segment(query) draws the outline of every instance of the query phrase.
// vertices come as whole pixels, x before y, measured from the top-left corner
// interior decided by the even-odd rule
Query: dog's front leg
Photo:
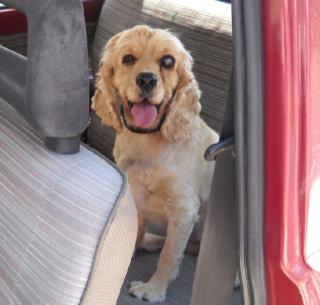
[[[141,242],[145,234],[146,224],[146,220],[139,212],[138,214],[138,230],[136,244],[136,249],[137,249]]]
[[[183,257],[183,253],[185,249],[196,219],[196,213],[192,214],[188,212],[187,215],[181,215],[177,218],[169,219],[167,230],[167,236],[158,262],[156,271],[147,283],[139,282],[132,282],[129,292],[135,297],[153,302],[161,301],[165,300],[166,292],[169,284],[178,275],[180,263]]]

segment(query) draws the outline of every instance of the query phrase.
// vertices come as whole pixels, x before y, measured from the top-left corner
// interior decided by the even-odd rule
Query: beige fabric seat
[[[49,152],[44,146],[42,139],[38,137],[20,115],[2,99],[0,99],[0,305],[7,305],[111,305],[116,303],[133,252],[137,230],[137,218],[136,211],[125,176],[110,162],[83,146],[76,155],[62,155]]]

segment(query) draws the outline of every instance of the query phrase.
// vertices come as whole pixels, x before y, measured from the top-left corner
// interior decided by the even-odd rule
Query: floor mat
[[[137,252],[135,257],[132,261],[120,294],[117,305],[146,305],[150,304],[155,305],[187,305],[190,303],[194,273],[196,268],[196,257],[191,255],[185,254],[178,278],[170,285],[167,294],[166,302],[150,303],[133,298],[128,293],[130,282],[138,280],[147,281],[155,270],[159,254],[160,253],[151,253],[143,251]],[[239,289],[235,289],[231,305],[241,305],[241,293]]]

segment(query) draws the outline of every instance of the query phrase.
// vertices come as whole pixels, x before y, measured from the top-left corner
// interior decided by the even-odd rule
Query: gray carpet
[[[148,280],[153,273],[155,269],[159,253],[151,253],[143,251],[138,251],[134,259],[133,259],[119,297],[117,305],[146,305],[150,304],[155,305],[188,305],[191,298],[193,278],[196,265],[196,257],[186,254],[183,261],[179,276],[169,287],[167,295],[167,299],[165,302],[151,303],[135,299],[128,294],[129,285],[131,281],[141,280],[144,281]],[[235,289],[231,305],[241,305],[241,293],[240,289]]]

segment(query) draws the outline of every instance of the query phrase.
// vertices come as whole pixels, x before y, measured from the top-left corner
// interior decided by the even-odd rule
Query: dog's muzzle
[[[160,131],[161,128],[166,116],[166,114],[165,112],[156,127],[152,128],[144,128],[128,124],[123,106],[121,104],[120,109],[120,113],[122,118],[123,124],[124,124],[126,128],[135,133],[143,134],[154,133]]]

